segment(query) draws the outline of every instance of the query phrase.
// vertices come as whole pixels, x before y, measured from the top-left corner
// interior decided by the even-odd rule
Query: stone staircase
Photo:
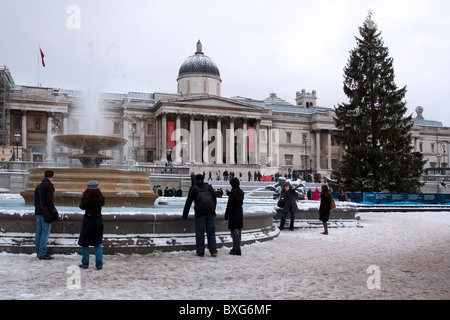
[[[241,189],[245,192],[245,197],[248,199],[273,199],[273,192],[269,190],[265,190],[266,187],[276,184],[276,182],[269,182],[241,181],[240,184]],[[229,181],[207,180],[205,182],[211,185],[215,190],[221,188],[225,192],[226,189],[231,189]],[[310,188],[313,192],[316,187],[320,189],[322,184],[316,183],[306,183],[306,191]]]

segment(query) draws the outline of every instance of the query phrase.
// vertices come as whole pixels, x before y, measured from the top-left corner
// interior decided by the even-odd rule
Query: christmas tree
[[[385,190],[392,192],[418,192],[421,185],[419,180],[422,173],[424,163],[421,152],[413,152],[411,130],[413,124],[411,116],[404,117],[407,110],[405,100],[406,86],[400,89],[395,85],[393,62],[378,30],[370,12],[363,26],[359,28],[361,38],[356,37],[357,47],[350,52],[350,57],[344,71],[344,93],[349,99],[349,103],[339,104],[335,111],[335,123],[338,130],[334,138],[344,149],[344,154],[338,166],[333,173],[334,187],[338,187],[348,191],[379,192]]]

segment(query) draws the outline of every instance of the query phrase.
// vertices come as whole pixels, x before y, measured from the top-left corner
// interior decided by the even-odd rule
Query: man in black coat
[[[211,185],[204,183],[204,178],[202,174],[197,174],[194,179],[196,184],[190,188],[183,212],[183,219],[187,219],[192,202],[195,202],[194,208],[195,212],[195,222],[196,240],[197,256],[204,256],[205,246],[204,239],[205,229],[207,234],[208,246],[211,255],[215,257],[217,254],[215,232],[215,222],[217,198]]]
[[[228,227],[230,230],[231,236],[233,240],[233,247],[229,254],[236,255],[241,255],[241,249],[240,245],[241,241],[241,231],[243,227],[243,208],[244,192],[240,187],[240,183],[238,178],[233,178],[229,181],[232,188],[230,192],[227,188],[226,193],[228,196],[228,201],[226,210],[225,215],[225,220],[228,220]]]
[[[34,201],[36,220],[37,224],[35,240],[35,245],[37,256],[40,260],[49,260],[53,259],[47,251],[47,243],[51,228],[51,220],[48,219],[48,214],[52,214],[57,218],[58,214],[53,201],[53,194],[55,190],[52,181],[54,177],[54,172],[50,170],[46,170],[44,174],[44,178],[40,184],[35,188],[35,203]]]
[[[282,209],[282,213],[280,225],[279,229],[282,230],[284,229],[284,226],[288,212],[290,212],[290,230],[293,231],[294,227],[295,213],[298,209],[296,202],[296,195],[295,191],[290,185],[288,182],[285,182],[282,191],[281,189],[281,194],[280,198],[284,198],[285,202],[284,206]]]

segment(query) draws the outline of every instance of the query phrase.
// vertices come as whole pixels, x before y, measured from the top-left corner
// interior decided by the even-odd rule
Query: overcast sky
[[[204,53],[213,59],[220,71],[222,80],[222,97],[240,96],[263,100],[273,92],[294,105],[296,91],[317,91],[319,106],[331,108],[348,101],[343,92],[343,70],[349,58],[349,53],[356,45],[355,39],[370,10],[393,60],[397,87],[407,86],[406,100],[409,114],[416,116],[414,109],[423,105],[425,119],[442,121],[445,126],[450,126],[450,0],[320,0],[312,1],[254,0],[165,0],[161,1],[147,0],[0,0],[1,19],[0,64],[8,66],[17,85],[36,85],[38,81],[39,44],[45,55],[45,68],[39,66],[39,81],[46,87],[81,90],[89,74],[96,82],[97,90],[116,93],[139,92],[155,92],[176,93],[178,71],[184,60],[195,53],[197,40],[201,39]],[[89,47],[93,48],[94,67],[88,73]]]

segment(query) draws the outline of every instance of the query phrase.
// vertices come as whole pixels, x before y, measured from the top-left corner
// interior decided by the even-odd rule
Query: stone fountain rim
[[[53,137],[55,141],[64,146],[71,148],[78,149],[82,148],[91,150],[95,150],[114,149],[119,148],[126,144],[128,140],[124,138],[119,137],[102,135],[80,134],[60,134]],[[89,144],[90,148],[86,148],[87,143],[83,144],[75,143],[69,141],[77,138],[83,140],[83,142],[89,141],[93,142]],[[102,145],[101,142],[103,141],[107,141],[108,145]],[[94,147],[91,146],[95,143]]]

